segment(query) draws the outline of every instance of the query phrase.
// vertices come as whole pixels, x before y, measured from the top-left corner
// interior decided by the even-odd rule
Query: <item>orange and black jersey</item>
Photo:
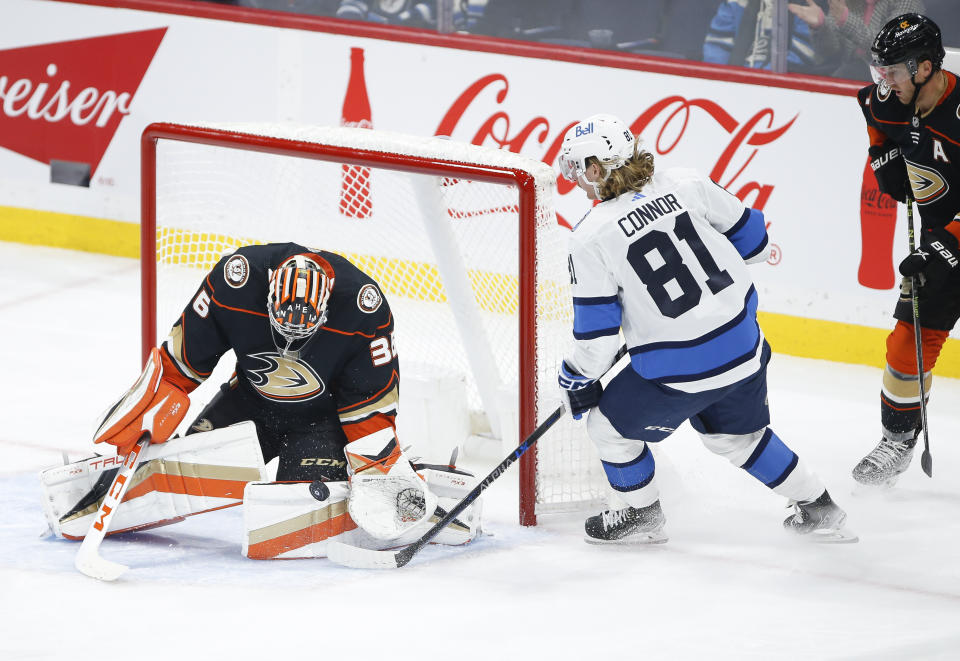
[[[858,92],[858,99],[867,122],[871,146],[883,144],[889,139],[901,148],[915,200],[919,206],[924,228],[944,226],[960,212],[960,88],[956,74],[945,71],[947,86],[945,92],[931,112],[924,117],[915,117],[912,106],[904,105],[885,84],[867,86]]]
[[[390,307],[375,281],[341,256],[291,243],[243,247],[221,259],[209,273],[178,319],[163,347],[181,385],[191,390],[209,376],[223,355],[231,349],[235,352],[238,386],[259,396],[253,398],[280,419],[289,419],[293,425],[321,418],[339,419],[349,442],[385,427],[394,427],[399,387],[399,364],[394,348],[393,321]],[[296,358],[281,356],[273,342],[267,310],[269,271],[296,254],[318,254],[334,268],[335,282],[327,307],[328,318]]]

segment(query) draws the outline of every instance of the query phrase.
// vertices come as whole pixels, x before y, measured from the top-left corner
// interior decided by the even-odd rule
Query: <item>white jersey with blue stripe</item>
[[[764,338],[756,320],[757,294],[745,264],[766,260],[770,249],[763,214],[747,207],[734,196],[694,170],[672,169],[657,173],[641,193],[629,192],[596,205],[571,233],[569,262],[574,306],[574,351],[568,362],[584,376],[597,378],[607,369],[617,349],[621,328],[630,352],[632,366],[642,377],[681,391],[695,392],[727,386],[751,375],[760,368]]]

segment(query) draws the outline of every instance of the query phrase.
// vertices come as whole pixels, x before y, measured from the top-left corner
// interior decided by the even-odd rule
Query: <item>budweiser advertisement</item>
[[[301,122],[326,125],[350,125],[423,135],[432,135],[519,152],[554,165],[565,130],[584,116],[599,112],[615,113],[630,124],[661,167],[691,167],[701,171],[765,214],[776,251],[769,264],[755,269],[763,310],[878,327],[888,327],[894,255],[905,252],[906,238],[893,207],[877,195],[864,171],[866,136],[854,93],[817,92],[653,73],[629,69],[343,35],[83,4],[6,0],[0,36],[0,204],[138,223],[139,135],[149,122]],[[363,168],[343,167],[338,213],[348,222],[362,222],[371,212],[370,178]],[[590,209],[587,199],[568,182],[558,179],[557,222],[571,227]],[[50,183],[51,161],[85,162],[91,167],[90,190]]]
[[[164,28],[39,44],[0,50],[0,146],[41,163],[50,163],[55,160],[87,165],[91,174],[95,173],[121,122],[130,113],[135,94],[166,32]]]

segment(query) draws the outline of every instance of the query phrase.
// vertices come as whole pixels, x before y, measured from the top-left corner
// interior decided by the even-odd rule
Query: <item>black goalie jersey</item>
[[[236,377],[240,387],[248,391],[270,413],[295,420],[338,419],[349,442],[394,424],[398,398],[399,368],[393,340],[393,320],[390,307],[376,282],[343,257],[291,243],[243,247],[217,262],[185,309],[164,344],[165,361],[171,363],[179,373],[179,383],[189,391],[208,378],[222,356],[232,348],[236,355]],[[273,341],[267,310],[269,272],[292,255],[312,252],[326,259],[334,269],[335,283],[327,306],[328,318],[298,355],[281,355]]]
[[[859,91],[858,98],[867,123],[871,146],[881,145],[889,139],[902,149],[914,198],[919,206],[924,228],[942,227],[960,213],[960,117],[960,92],[957,75],[945,71],[947,86],[945,92],[931,112],[923,117],[915,117],[912,107],[902,103],[886,84],[870,85]]]

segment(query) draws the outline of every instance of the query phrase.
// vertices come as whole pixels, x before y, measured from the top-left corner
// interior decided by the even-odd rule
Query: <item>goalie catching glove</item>
[[[189,397],[184,391],[163,377],[163,363],[160,349],[155,347],[151,351],[142,374],[130,390],[111,406],[101,418],[94,436],[94,443],[106,443],[116,446],[118,455],[128,454],[144,432],[150,432],[151,443],[162,443],[168,440],[187,413],[189,406]]]
[[[922,284],[927,284],[934,288],[940,288],[952,273],[956,272],[958,264],[958,236],[960,236],[960,213],[956,218],[944,227],[929,229],[921,234],[919,246],[900,263],[899,270],[902,275],[907,277],[922,276]]]
[[[423,521],[427,521],[436,509],[438,497],[430,491],[422,477],[418,475],[400,447],[392,429],[383,429],[347,444],[345,450],[350,478],[349,514],[355,523],[373,537],[384,540],[396,538]]]
[[[585,412],[599,404],[603,391],[600,381],[583,376],[566,361],[563,361],[558,376],[558,381],[565,404],[574,419],[580,420]]]

